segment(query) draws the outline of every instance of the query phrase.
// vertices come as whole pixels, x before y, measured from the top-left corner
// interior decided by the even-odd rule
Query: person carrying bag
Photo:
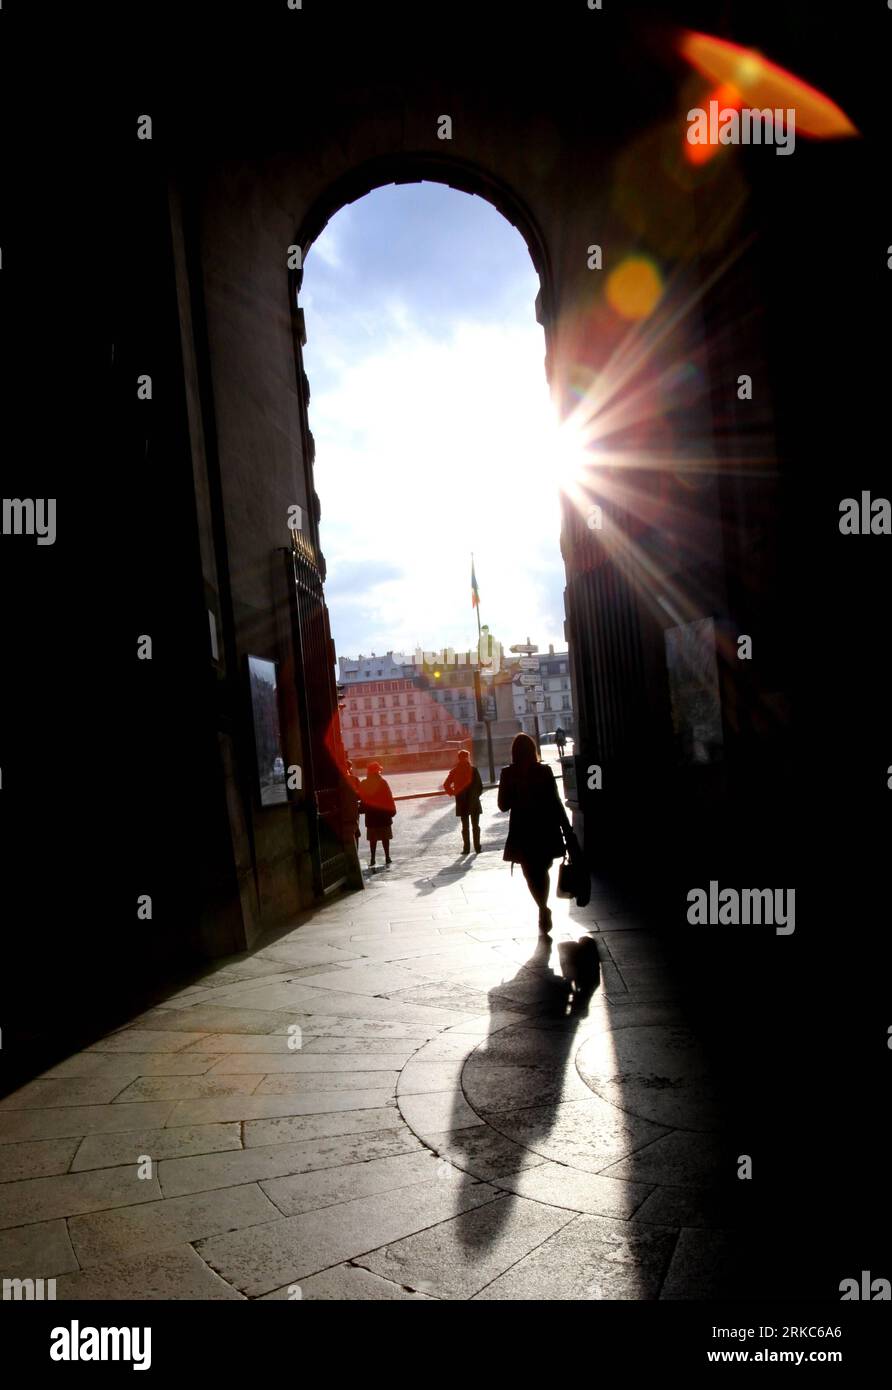
[[[557,896],[565,898],[575,898],[578,907],[585,907],[590,900],[591,890],[591,874],[583,850],[573,829],[562,803],[561,806],[561,827],[565,845],[565,855],[558,871]]]
[[[539,908],[539,929],[544,935],[551,931],[552,915],[547,905],[550,884],[549,873],[553,860],[570,854],[571,863],[582,863],[581,852],[560,798],[552,769],[541,763],[536,745],[529,735],[519,732],[512,742],[512,763],[502,769],[498,792],[498,809],[511,812],[503,859],[520,864],[531,895]],[[579,871],[577,887],[583,894],[583,876]]]

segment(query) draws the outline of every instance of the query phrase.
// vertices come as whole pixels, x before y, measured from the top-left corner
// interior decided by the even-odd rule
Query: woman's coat
[[[359,784],[360,802],[360,809],[365,815],[366,832],[368,840],[390,840],[392,819],[396,812],[396,808],[389,784],[378,774],[371,774]]]
[[[457,817],[481,814],[481,796],[483,788],[479,769],[462,759],[450,771],[443,786],[448,794],[455,797],[455,813]]]
[[[562,828],[568,822],[552,770],[544,764],[537,763],[525,768],[511,764],[502,769],[498,791],[498,809],[510,812],[508,835],[503,856],[505,860],[522,863],[548,863],[564,855],[565,845]]]

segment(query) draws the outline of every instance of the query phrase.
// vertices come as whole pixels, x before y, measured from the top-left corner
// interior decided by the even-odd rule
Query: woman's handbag
[[[575,867],[569,859],[565,858],[559,867],[556,892],[558,897],[565,898],[575,898],[577,889],[577,875]]]
[[[591,894],[591,876],[584,854],[576,836],[572,830],[564,833],[568,860],[561,865],[558,875],[558,896],[575,897],[578,908],[588,906]],[[561,893],[562,885],[566,886],[567,892]]]

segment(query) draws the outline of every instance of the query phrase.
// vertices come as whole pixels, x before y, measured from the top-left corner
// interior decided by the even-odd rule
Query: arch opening
[[[292,285],[301,292],[303,363],[313,392],[306,416],[314,434],[314,479],[321,497],[313,539],[325,557],[326,595],[339,662],[342,745],[336,754],[363,770],[370,761],[386,762],[404,796],[436,794],[460,747],[467,748],[489,782],[509,758],[512,737],[523,730],[544,742],[560,728],[573,740],[570,662],[564,638],[563,567],[559,546],[561,434],[548,393],[541,330],[548,271],[542,240],[516,207],[511,222],[485,191],[481,180],[427,159],[422,171],[440,176],[384,182],[380,163],[343,183],[309,215],[299,240],[308,253]],[[539,653],[554,658],[554,673],[539,679]],[[530,641],[536,654],[509,650]]]

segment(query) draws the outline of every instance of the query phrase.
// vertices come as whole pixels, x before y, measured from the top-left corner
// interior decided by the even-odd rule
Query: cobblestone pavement
[[[541,939],[525,884],[500,858],[506,823],[486,793],[483,853],[462,858],[452,806],[436,800],[401,804],[392,868],[368,875],[365,891],[341,896],[255,951],[208,968],[204,977],[0,1101],[0,1272],[5,1277],[57,1277],[57,1298],[212,1299],[644,1299],[706,1296],[734,1259],[725,1198],[712,1182],[721,1145],[710,1079],[662,966],[659,937],[598,885],[587,910],[555,899],[553,942]],[[575,942],[592,938],[599,957],[595,982]]]

